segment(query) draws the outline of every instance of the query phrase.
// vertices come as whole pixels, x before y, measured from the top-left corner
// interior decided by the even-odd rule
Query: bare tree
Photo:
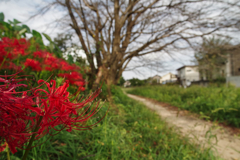
[[[70,27],[74,30],[84,50],[91,68],[90,78],[93,81],[89,82],[93,84],[96,78],[95,84],[99,83],[99,79],[103,78],[109,87],[112,84],[116,84],[123,72],[134,57],[139,57],[153,53],[164,52],[168,52],[172,49],[182,49],[191,46],[194,39],[203,37],[226,27],[236,26],[238,21],[231,20],[224,16],[224,13],[228,12],[228,7],[239,6],[238,1],[230,3],[222,1],[204,0],[129,0],[54,0],[46,6],[42,8],[38,14],[44,13],[53,6],[58,6],[61,11],[66,12],[66,16],[63,17],[64,21],[70,23]],[[97,64],[94,64],[93,57],[96,57]]]

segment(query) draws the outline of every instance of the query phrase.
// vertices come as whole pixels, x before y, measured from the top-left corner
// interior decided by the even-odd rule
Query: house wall
[[[162,76],[161,81],[162,82],[166,82],[164,81],[170,80],[170,74],[169,74]]]
[[[226,78],[227,83],[229,83],[236,86],[236,87],[240,87],[240,76],[231,76]]]
[[[231,75],[234,76],[240,76],[240,55],[238,50],[235,51],[230,54],[231,60],[231,67],[230,65],[231,69]]]
[[[181,80],[185,79],[185,74],[186,76],[185,72],[185,68],[181,68],[183,69],[178,70],[178,76]]]
[[[178,71],[178,75],[181,81],[182,80],[195,81],[199,81],[200,79],[199,70],[198,72],[198,67],[185,67],[179,70]]]
[[[226,77],[230,77],[231,75],[231,57],[232,56],[228,55],[226,65],[226,70],[225,68],[226,72]]]
[[[161,79],[160,83],[165,83],[177,81],[177,78],[175,77],[176,76],[170,73],[167,74],[161,77]],[[173,78],[173,76],[174,76],[174,77]]]
[[[124,84],[124,87],[127,87],[131,86],[131,82],[130,81],[126,81]]]
[[[186,80],[193,81],[199,81],[200,79],[199,70],[198,72],[198,67],[185,67],[185,74]]]
[[[156,83],[161,83],[161,77],[156,75],[157,76],[152,77],[152,80],[156,80],[158,82]]]
[[[228,61],[226,65],[226,82],[227,84],[231,84],[237,87],[240,87],[240,54],[238,50],[236,50],[232,52],[228,55]]]

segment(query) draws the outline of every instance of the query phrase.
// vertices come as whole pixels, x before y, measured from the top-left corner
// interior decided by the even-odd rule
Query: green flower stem
[[[0,69],[0,71],[6,59],[10,52],[8,52],[6,56],[4,58],[1,64]]]
[[[11,160],[10,157],[10,150],[8,146],[7,151],[7,160]]]
[[[36,135],[38,134],[36,133],[34,133],[31,138],[25,152],[22,158],[22,160],[26,160],[28,154],[31,149],[31,147]],[[37,132],[39,130],[41,121],[42,121],[43,117],[42,115],[39,119],[39,120],[36,127],[33,132]]]

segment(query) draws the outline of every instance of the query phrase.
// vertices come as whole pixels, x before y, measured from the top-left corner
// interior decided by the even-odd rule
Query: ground
[[[145,104],[149,109],[153,110],[163,118],[170,126],[174,126],[184,135],[189,137],[193,141],[197,141],[200,146],[204,147],[208,147],[210,146],[216,155],[220,155],[223,159],[230,160],[240,160],[240,137],[236,135],[237,131],[232,128],[226,127],[216,124],[212,122],[206,121],[198,118],[192,114],[189,115],[187,111],[181,111],[179,112],[176,108],[168,106],[163,103],[156,102],[156,101],[145,98],[139,96],[133,95],[128,94],[129,97]]]

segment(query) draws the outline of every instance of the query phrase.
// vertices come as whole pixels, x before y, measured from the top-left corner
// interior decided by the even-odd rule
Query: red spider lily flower
[[[26,80],[24,79],[15,79],[17,74],[10,76],[0,76],[0,81],[3,85],[0,85],[0,144],[6,142],[13,154],[17,152],[16,148],[21,148],[25,143],[29,142],[32,137],[36,140],[48,134],[51,135],[53,130],[60,131],[65,128],[69,133],[72,129],[79,130],[83,130],[88,129],[94,126],[104,118],[104,117],[96,123],[86,127],[85,123],[97,113],[101,107],[99,107],[99,102],[92,107],[91,103],[99,94],[101,90],[98,90],[81,102],[75,103],[77,95],[70,96],[66,89],[69,87],[69,81],[67,81],[57,88],[55,80],[51,80],[50,83],[43,80],[37,82],[41,85],[46,84],[48,91],[39,88],[35,88],[22,92],[18,92],[17,88],[28,87],[24,84],[19,84]],[[0,148],[2,151],[5,147],[3,144]],[[62,129],[57,129],[56,126],[62,126]],[[37,131],[33,129],[40,127]],[[32,136],[36,133],[36,137]],[[71,102],[70,99],[74,99]]]
[[[21,148],[30,138],[32,134],[32,128],[35,128],[36,124],[34,115],[40,114],[42,110],[36,107],[32,107],[36,104],[33,100],[35,97],[32,95],[27,95],[27,92],[16,92],[17,87],[28,87],[24,84],[17,84],[20,82],[25,81],[25,79],[14,79],[15,74],[9,79],[6,78],[9,76],[1,76],[0,82],[3,83],[0,87],[0,135],[1,139],[0,144],[3,140],[8,143],[8,145],[12,153],[17,152],[16,147]]]
[[[66,71],[74,71],[79,69],[80,68],[75,65],[71,65],[66,62],[66,61],[63,60],[60,62],[61,70]]]
[[[44,65],[44,69],[50,71],[56,70],[60,69],[59,60],[57,58],[53,57],[49,57],[45,59],[44,59],[43,63]]]
[[[7,146],[7,145],[6,141],[1,147],[0,145],[0,152],[4,151]]]
[[[4,36],[0,42],[0,60],[1,62],[4,58],[5,57],[9,59],[14,59],[18,57],[18,55],[25,55],[29,54],[25,51],[28,49],[29,45],[29,43],[24,39],[12,39],[5,37]]]
[[[26,67],[30,67],[34,70],[37,71],[41,71],[42,70],[41,65],[39,61],[27,58],[24,64]]]
[[[6,112],[1,114],[1,118],[3,119],[0,124],[1,124],[0,130],[1,132],[0,136],[7,142],[10,149],[13,154],[17,152],[16,148],[22,148],[23,145],[30,139],[32,134],[31,131],[32,128],[28,127],[27,125],[30,120],[34,122],[34,117],[27,117],[27,115],[17,114],[13,114],[11,115]]]
[[[29,53],[26,53],[27,48],[28,50],[29,45],[30,44],[26,41],[27,40],[22,38],[18,40],[16,39],[15,38],[12,45],[13,49],[13,54],[17,55],[21,54],[19,55],[26,55]]]
[[[75,80],[74,85],[78,86],[81,91],[85,91],[85,88],[83,86],[86,84],[82,81],[76,81]]]
[[[42,55],[43,55],[42,51],[37,51],[33,53],[34,58],[39,57],[39,58],[43,58]]]
[[[8,69],[18,71],[20,71],[22,67],[21,66],[17,66],[17,65],[11,62],[6,61],[3,63],[2,61],[3,65],[1,69]]]
[[[34,58],[40,58],[42,60],[43,68],[45,70],[51,71],[55,70],[70,71],[74,71],[79,70],[81,69],[77,66],[73,64],[71,65],[66,62],[66,61],[61,59],[54,56],[50,53],[43,51],[37,51],[33,53]]]
[[[46,84],[48,89],[48,92],[44,90],[38,88],[35,92],[39,95],[40,91],[46,94],[46,95],[41,97],[43,99],[38,99],[39,107],[39,108],[43,110],[44,112],[42,116],[42,120],[40,126],[37,137],[41,137],[46,134],[50,133],[51,129],[53,129],[59,131],[56,127],[56,126],[60,125],[67,129],[69,132],[73,129],[77,130],[84,129],[91,127],[92,127],[96,124],[89,126],[85,126],[84,124],[97,113],[100,108],[99,107],[99,102],[91,109],[90,110],[91,106],[90,103],[99,95],[100,91],[101,90],[98,90],[86,99],[79,103],[75,103],[68,100],[72,97],[69,96],[69,92],[67,92],[67,88],[69,87],[69,83],[68,81],[64,82],[62,86],[56,88],[56,84],[55,80],[51,80],[51,84],[42,80],[39,80],[39,83],[43,83],[42,82]],[[43,98],[44,97],[46,97],[46,99]]]
[[[51,54],[47,52],[43,51],[37,51],[33,53],[34,58],[40,58],[40,61],[42,61],[42,66],[43,70],[51,71],[60,69],[60,59],[59,59],[55,57]]]
[[[75,85],[79,87],[83,87],[85,84],[84,79],[83,79],[81,74],[77,72],[72,72],[70,73],[58,74],[59,78],[60,77],[66,78],[69,82],[70,84]]]
[[[45,59],[45,58],[52,57],[52,54],[45,51],[39,51],[41,50],[34,52],[33,54],[34,58],[38,58]]]

